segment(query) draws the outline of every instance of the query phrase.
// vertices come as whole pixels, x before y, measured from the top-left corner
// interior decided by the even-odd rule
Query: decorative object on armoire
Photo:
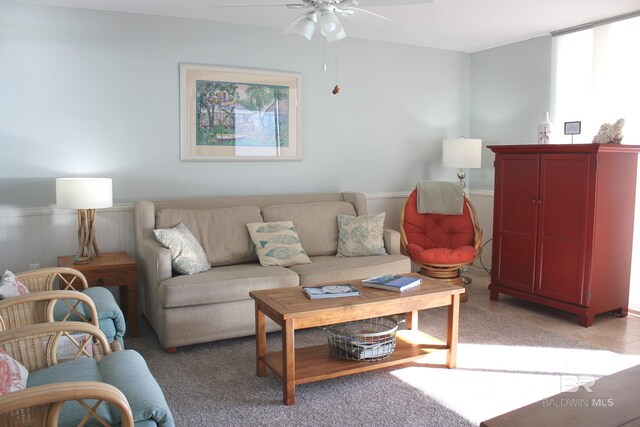
[[[581,133],[581,121],[574,121],[572,122],[565,122],[564,125],[564,134],[567,135],[571,135],[571,144],[573,144],[573,136]]]
[[[609,123],[605,123],[601,125],[599,131],[594,137],[592,142],[595,143],[621,144],[621,141],[623,137],[622,130],[625,123],[625,119],[620,118],[613,124]]]
[[[544,111],[543,118],[540,122],[538,126],[538,144],[548,144],[550,141],[550,137],[552,124],[549,117],[549,111]]]
[[[579,324],[588,328],[598,313],[615,312],[624,318],[628,311],[635,200],[635,191],[639,146],[602,144],[551,145],[528,145],[488,146],[496,154],[495,167],[494,219],[491,282],[489,286],[491,300],[497,300],[501,293],[577,314]]]
[[[56,178],[56,204],[58,208],[78,209],[78,248],[73,264],[87,264],[91,259],[101,257],[95,235],[95,227],[96,209],[112,207],[112,180],[108,178]]]
[[[442,163],[443,167],[459,168],[458,177],[463,188],[467,187],[464,181],[465,175],[464,168],[481,168],[482,139],[466,139],[461,137],[456,139],[444,139],[442,142]]]

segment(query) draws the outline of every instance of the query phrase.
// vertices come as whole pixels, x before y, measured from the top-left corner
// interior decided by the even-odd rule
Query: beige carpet
[[[180,348],[177,354],[165,354],[153,332],[141,319],[141,337],[125,340],[126,347],[137,350],[144,356],[164,392],[178,426],[465,426],[478,425],[481,421],[560,392],[569,385],[612,373],[640,363],[637,356],[624,356],[590,347],[517,320],[484,311],[463,303],[461,309],[458,369],[448,369],[433,365],[444,360],[442,354],[420,363],[297,386],[296,405],[289,407],[282,405],[282,385],[272,374],[262,379],[255,375],[254,339],[249,337]],[[420,312],[420,329],[444,339],[446,308]],[[300,346],[325,342],[326,338],[320,329],[297,332],[296,344]],[[268,336],[270,350],[278,349],[281,344],[279,332]]]

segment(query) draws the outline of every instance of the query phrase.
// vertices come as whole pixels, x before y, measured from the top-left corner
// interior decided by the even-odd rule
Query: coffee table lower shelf
[[[395,350],[388,358],[377,361],[356,361],[341,359],[330,354],[328,344],[299,348],[295,349],[295,385],[302,384],[374,370],[410,362],[424,357],[436,351],[448,349],[446,343],[418,330],[403,330],[397,332]],[[283,364],[282,351],[266,353],[263,359],[268,368],[279,378],[283,379]]]

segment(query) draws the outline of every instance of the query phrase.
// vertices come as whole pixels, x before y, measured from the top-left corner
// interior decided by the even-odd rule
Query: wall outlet
[[[29,270],[34,270],[39,269],[41,264],[39,263],[31,263],[33,264],[29,264]]]

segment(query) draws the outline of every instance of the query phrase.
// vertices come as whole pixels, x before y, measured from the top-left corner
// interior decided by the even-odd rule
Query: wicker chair
[[[49,267],[15,274],[17,278],[28,288],[31,293],[35,293],[56,290],[75,290],[87,295],[92,299],[96,307],[98,324],[115,350],[123,348],[123,338],[126,328],[124,317],[112,294],[104,287],[89,287],[85,276],[79,271],[71,268],[59,267]],[[85,320],[66,316],[65,320]],[[61,320],[60,314],[56,312],[56,320]],[[79,309],[74,314],[80,315],[83,309]]]
[[[111,352],[105,336],[95,325],[80,322],[59,321],[26,326],[0,332],[0,348],[27,368],[29,372],[27,388],[0,395],[0,426],[34,426],[119,425],[127,427],[136,425],[174,427],[173,418],[162,392],[143,359],[137,352],[130,350]],[[60,363],[59,353],[64,346],[71,347],[71,352],[65,347],[65,363]],[[87,334],[91,339],[78,339],[78,333]],[[104,352],[94,351],[96,342]],[[88,343],[94,343],[90,352]]]
[[[123,427],[134,425],[131,409],[124,394],[113,385],[94,381],[65,381],[60,378],[61,382],[40,385],[9,393],[0,396],[0,426],[57,426],[64,404],[70,402],[77,402],[76,408],[84,408],[86,420],[93,420],[103,425],[111,425],[103,416],[107,406],[98,407],[106,401],[119,412]],[[110,354],[110,350],[104,334],[94,325],[80,322],[55,322],[25,326],[5,331],[0,333],[0,348],[27,368],[30,373],[50,368],[57,364],[58,345],[61,341],[61,337],[67,337],[77,349],[75,360],[66,363],[77,363],[79,358],[88,356],[86,345],[89,341],[83,343],[76,341],[72,334],[77,333],[91,334],[102,347],[105,354]]]
[[[479,225],[476,211],[469,199],[464,197],[463,215],[423,214],[417,212],[417,192],[414,188],[402,209],[400,230],[401,236],[401,251],[420,267],[420,273],[429,277],[447,281],[455,285],[464,286],[464,282],[460,274],[463,267],[470,264],[480,255],[482,247],[482,230]],[[462,301],[466,300],[466,292],[460,296]]]

